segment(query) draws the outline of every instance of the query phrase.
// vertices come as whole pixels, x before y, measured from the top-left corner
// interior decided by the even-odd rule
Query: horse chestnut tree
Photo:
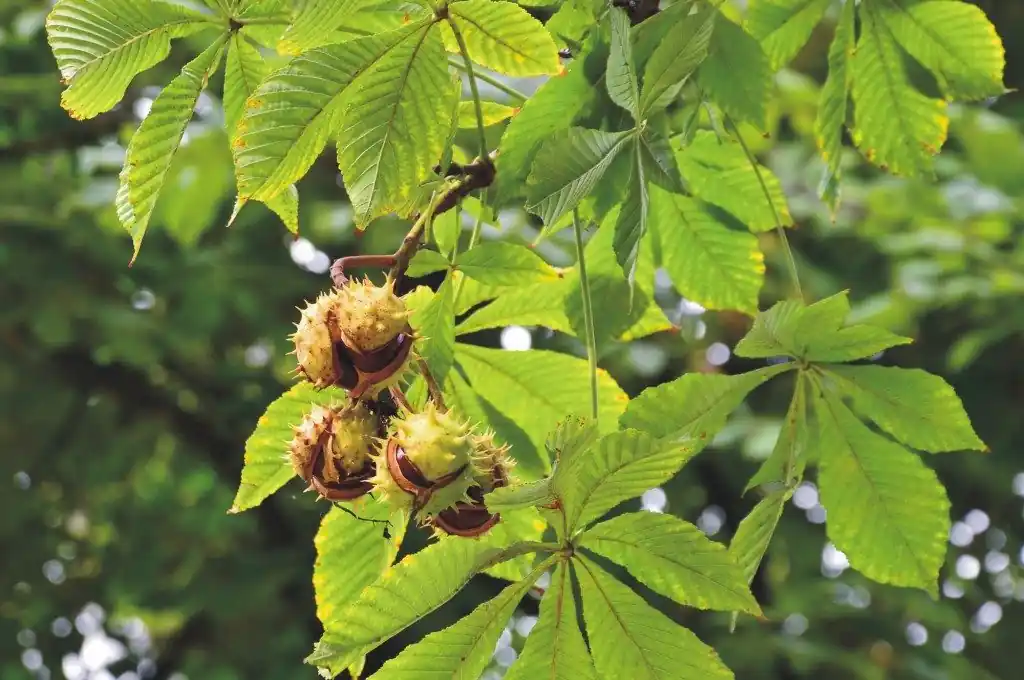
[[[47,35],[65,84],[62,104],[74,118],[89,119],[117,105],[135,75],[167,57],[172,40],[188,35],[207,45],[165,86],[129,143],[115,204],[137,256],[166,176],[200,96],[224,63],[222,103],[238,185],[234,218],[249,202],[262,202],[297,232],[299,200],[295,185],[331,142],[359,230],[390,214],[407,221],[408,232],[397,252],[340,258],[318,298],[301,310],[293,337],[298,382],[268,408],[246,445],[244,470],[232,512],[250,509],[295,478],[332,504],[318,535],[314,582],[324,633],[307,660],[325,673],[361,675],[365,654],[446,602],[479,571],[510,581],[497,597],[395,656],[373,678],[479,677],[516,605],[545,573],[550,575],[537,623],[509,676],[702,680],[733,677],[713,649],[651,605],[630,584],[633,580],[684,606],[756,615],[762,612],[749,587],[787,500],[814,466],[831,540],[861,573],[879,582],[935,592],[949,528],[949,502],[940,481],[917,453],[984,449],[952,387],[924,371],[862,363],[887,348],[912,341],[877,327],[849,323],[847,294],[808,301],[785,232],[793,223],[778,179],[757,158],[749,143],[767,131],[774,73],[796,55],[823,18],[836,23],[814,128],[823,160],[822,197],[834,210],[840,197],[844,129],[867,160],[896,175],[928,175],[946,137],[948,104],[1003,95],[1003,46],[981,9],[956,0],[749,0],[745,15],[724,0],[530,0],[413,0],[406,2],[304,0],[58,0],[46,21]],[[761,499],[726,547],[674,515],[616,510],[624,502],[670,479],[711,440],[752,390],[777,378],[793,382],[792,398],[775,449],[748,484]],[[710,310],[730,310],[754,317],[735,354],[765,363],[743,374],[689,373],[630,398],[598,364],[600,347],[673,329],[653,295],[656,268],[667,274],[678,293]],[[557,269],[519,242],[481,239],[484,223],[497,223],[496,209],[518,206],[533,214],[542,239],[571,228],[578,257],[575,266]],[[587,358],[540,350],[510,353],[465,343],[460,336],[512,324],[543,326],[581,339]],[[762,311],[759,300],[769,245],[788,273],[791,297]],[[403,535],[421,526],[438,535],[429,547],[396,561]],[[546,78],[531,96],[518,92],[504,76]],[[409,278],[441,272],[437,288],[409,287]],[[934,76],[935,91],[920,90],[909,65]],[[629,579],[614,578],[593,557],[624,566]],[[367,280],[348,276],[353,266],[375,271]]]

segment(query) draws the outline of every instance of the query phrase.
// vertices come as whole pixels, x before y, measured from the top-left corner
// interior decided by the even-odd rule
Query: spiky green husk
[[[318,388],[323,388],[336,383],[339,377],[336,372],[333,360],[333,347],[329,325],[331,318],[331,312],[337,308],[339,298],[336,292],[322,293],[316,300],[301,311],[300,319],[291,338],[295,345],[294,353],[301,373]]]
[[[312,459],[316,452],[318,443],[326,431],[331,430],[324,443],[322,477],[325,482],[337,482],[347,475],[360,471],[371,456],[377,425],[376,420],[361,402],[345,410],[314,405],[300,424],[294,428],[294,436],[289,448],[289,457],[296,474],[308,480],[311,475]]]
[[[377,451],[373,456],[375,471],[375,475],[368,480],[373,484],[373,491],[381,501],[385,502],[397,510],[408,511],[414,505],[415,497],[401,488],[390,474],[385,455],[386,440],[379,440]]]
[[[368,280],[351,280],[338,291],[339,298],[337,307],[339,327],[348,345],[361,352],[368,352],[384,346],[404,330],[407,324],[409,313],[403,300],[394,293],[393,283],[389,281],[384,286],[375,286]]]

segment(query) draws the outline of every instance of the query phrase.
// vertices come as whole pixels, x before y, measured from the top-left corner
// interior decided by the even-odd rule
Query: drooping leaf
[[[697,452],[696,447],[690,441],[657,439],[649,434],[635,430],[625,430],[605,435],[587,450],[586,455],[575,456],[565,473],[553,479],[553,487],[561,503],[569,533],[595,520],[617,505],[667,481]]]
[[[878,366],[836,366],[828,366],[826,374],[837,381],[838,388],[853,399],[855,409],[871,419],[881,428],[908,446],[924,451],[937,452],[966,449],[986,450],[985,444],[975,433],[961,402],[953,388],[942,378],[919,369],[908,369]]]
[[[556,565],[550,584],[541,601],[539,617],[526,642],[522,654],[505,676],[506,680],[597,680],[596,671],[577,621],[577,607],[571,584],[568,564],[563,562]]]
[[[719,142],[714,132],[702,129],[696,135],[692,143],[677,150],[676,160],[690,189],[696,196],[729,212],[746,225],[751,231],[760,232],[780,226],[791,226],[793,221],[788,209],[785,194],[777,177],[767,168],[759,164],[753,167],[739,143]]]
[[[766,106],[772,81],[772,71],[767,57],[759,42],[741,27],[718,12],[715,21],[707,58],[700,67],[698,75],[700,85],[707,93],[712,101],[735,119],[748,122],[763,130],[766,128]]]
[[[638,595],[587,559],[577,555],[574,559],[575,571],[580,582],[587,633],[598,676],[605,678],[630,678],[634,680],[707,680],[730,679],[735,677],[723,664],[714,650],[703,643],[692,633],[649,605]]]
[[[466,43],[469,58],[473,61],[505,75],[520,77],[558,74],[561,68],[555,43],[543,25],[515,3],[492,0],[467,0],[448,5],[449,21],[458,28]]]
[[[707,538],[697,527],[672,515],[647,512],[635,512],[621,515],[591,527],[582,535],[579,545],[602,555],[626,568],[633,577],[656,592],[682,604],[704,609],[741,611],[754,614],[760,614],[760,608],[749,589],[749,582],[724,546]]]
[[[269,69],[258,49],[239,32],[232,35],[229,46],[224,77],[223,102],[226,127],[230,136],[234,137],[236,127],[244,112],[245,102],[267,75]]]
[[[481,101],[484,125],[489,126],[499,123],[516,115],[517,109],[513,107],[491,101]],[[466,129],[476,127],[477,121],[475,106],[472,101],[460,101],[458,111],[458,127]]]
[[[945,101],[929,98],[911,85],[898,47],[877,3],[865,3],[860,10],[861,30],[852,65],[852,96],[855,107],[853,139],[869,161],[897,175],[932,175],[932,156],[938,153],[946,138],[948,123]]]
[[[333,35],[341,26],[345,20],[361,8],[373,3],[363,0],[299,0],[295,4],[296,10],[292,19],[277,44],[277,51],[282,54],[298,55],[305,51],[331,43]]]
[[[685,16],[669,31],[651,55],[645,66],[643,84],[640,95],[641,119],[665,108],[678,97],[682,87],[707,56],[716,14],[709,5],[701,7],[695,14]]]
[[[612,7],[608,14],[611,26],[611,43],[606,72],[606,84],[609,95],[613,101],[631,114],[636,122],[640,122],[640,97],[638,77],[634,63],[630,38],[630,20],[624,8]]]
[[[752,581],[767,550],[790,493],[785,490],[779,490],[764,497],[741,522],[729,546],[729,551],[748,584]]]
[[[806,373],[798,372],[793,395],[773,451],[747,483],[744,492],[761,484],[793,488],[802,477],[810,451],[812,434],[808,399],[808,379]]]
[[[496,168],[495,190],[498,200],[503,202],[521,195],[535,155],[542,141],[550,135],[570,127],[579,113],[585,109],[594,96],[593,91],[584,71],[585,57],[574,60],[564,75],[547,80],[533,95],[522,104],[519,113],[511,120],[502,136],[499,147],[501,151],[495,162]]]
[[[621,426],[647,432],[655,436],[689,440],[698,451],[708,443],[723,426],[728,415],[739,406],[749,393],[764,382],[792,368],[792,364],[786,363],[766,367],[738,375],[688,373],[670,382],[648,388],[630,402],[621,420]]]
[[[396,556],[405,530],[404,519],[399,512],[392,516],[388,505],[372,501],[355,504],[352,509],[360,518],[354,517],[337,506],[324,515],[314,541],[317,555],[313,571],[313,580],[318,620],[323,621],[331,620],[337,612],[358,596],[362,589],[379,578],[384,571],[390,567]],[[383,535],[383,525],[369,520],[388,520],[390,516],[394,520],[389,528],[390,540]]]
[[[754,0],[750,4],[745,20],[745,27],[749,33],[759,40],[768,57],[772,70],[777,70],[791,61],[800,51],[807,42],[811,34],[831,4],[831,0]]]
[[[527,183],[527,209],[536,214],[547,224],[552,224],[576,206],[584,196],[590,193],[632,135],[629,131],[614,133],[581,128],[569,128],[553,134],[542,143],[535,156]]]
[[[454,294],[453,278],[448,275],[428,303],[420,305],[410,302],[410,307],[413,311],[410,321],[412,326],[422,338],[416,342],[416,351],[428,365],[435,380],[442,384],[454,361],[455,331],[454,326],[455,318],[453,302]]]
[[[467,276],[487,285],[496,286],[522,286],[555,281],[559,278],[558,272],[534,251],[526,247],[506,242],[491,241],[476,246],[460,255],[457,263],[458,269]]]
[[[661,252],[662,264],[680,293],[709,309],[731,309],[749,313],[756,312],[765,269],[764,259],[755,236],[729,228],[719,222],[699,201],[666,191],[658,187],[651,187],[652,218]]]
[[[827,534],[837,548],[846,554],[851,566],[876,581],[902,586],[919,587],[933,594],[937,593],[937,576],[945,558],[950,524],[949,515],[950,505],[944,489],[933,471],[924,465],[918,456],[868,429],[833,395],[827,393],[817,409],[819,426],[820,466],[818,480],[822,502],[828,513]]]
[[[982,9],[969,3],[946,0],[930,0],[926,2],[912,2],[908,0],[884,0],[880,4],[883,20],[899,45],[937,76],[948,94],[954,98],[972,100],[1001,95],[1006,91],[1003,82],[1005,51],[1000,37]]]
[[[290,232],[297,235],[299,231],[298,210],[299,212],[299,199],[296,185],[292,184],[274,196],[264,201],[267,208],[274,212]]]
[[[547,283],[504,290],[490,303],[476,311],[458,325],[456,329],[457,334],[461,335],[491,328],[496,328],[512,325],[536,325],[568,333],[574,332],[565,311],[565,297],[568,292],[568,282],[564,280],[557,280]]]
[[[538,449],[542,450],[547,435],[565,414],[590,412],[590,381],[588,364],[585,360],[545,350],[511,351],[498,350],[456,343],[456,360],[475,390],[527,433]],[[606,371],[599,370],[599,402],[601,426],[606,432],[615,429],[615,422],[628,401],[627,397]]]
[[[828,56],[828,75],[821,91],[818,111],[815,123],[815,137],[820,152],[827,165],[826,173],[821,185],[820,191],[834,212],[838,204],[840,168],[842,149],[842,133],[846,122],[852,78],[851,64],[856,46],[855,21],[855,3],[845,3],[842,9]]]
[[[293,428],[299,424],[313,404],[343,403],[346,396],[342,390],[331,388],[321,391],[315,390],[311,384],[304,382],[294,386],[271,404],[260,418],[255,429],[246,442],[241,481],[233,503],[229,512],[236,513],[255,507],[290,480],[296,474],[286,456],[289,441],[293,436]]]
[[[343,94],[352,82],[412,34],[423,30],[422,25],[413,24],[382,35],[355,39],[338,45],[312,50],[291,61],[264,81],[250,98],[238,128],[238,137],[233,147],[240,199],[267,201],[303,176],[323,150],[332,132],[339,125],[343,108]]]
[[[630,149],[633,163],[626,197],[620,208],[616,222],[613,246],[617,262],[622,268],[629,286],[630,302],[636,285],[637,273],[643,239],[647,232],[650,198],[641,155],[640,146],[635,139]]]
[[[47,38],[67,88],[62,94],[61,104],[75,119],[88,119],[110,109],[123,98],[128,85],[137,74],[163,61],[169,55],[171,40],[214,25],[215,19],[179,5],[151,0],[59,0],[46,18]]]
[[[548,566],[547,562],[533,571],[526,579],[505,588],[498,596],[478,607],[470,614],[448,628],[429,634],[421,641],[404,649],[400,654],[386,662],[371,678],[375,680],[416,680],[429,676],[462,679],[479,678],[490,660],[499,637],[523,597]]]
[[[168,171],[186,128],[192,117],[197,100],[209,77],[219,64],[228,35],[225,33],[193,60],[164,88],[154,101],[149,113],[133,136],[127,150],[125,164],[119,177],[120,183],[116,198],[118,218],[131,235],[134,247],[133,262],[137,255]]]
[[[428,23],[397,43],[366,70],[343,95],[344,111],[338,135],[338,162],[355,215],[357,227],[363,228],[374,217],[404,208],[421,183],[428,178],[443,152],[458,92],[449,76],[443,45],[437,25]]]
[[[512,551],[497,549],[482,541],[469,541],[459,537],[449,537],[407,556],[384,572],[380,578],[362,590],[357,599],[351,601],[323,623],[325,630],[324,636],[306,661],[337,673],[378,645],[436,609],[453,596],[479,571],[512,555]]]

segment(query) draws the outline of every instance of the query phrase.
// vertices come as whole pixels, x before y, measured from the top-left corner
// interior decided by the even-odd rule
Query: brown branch
[[[418,367],[427,385],[428,390],[431,399],[439,409],[446,410],[446,408],[443,396],[443,392],[433,376],[428,366],[421,357],[417,362]]]

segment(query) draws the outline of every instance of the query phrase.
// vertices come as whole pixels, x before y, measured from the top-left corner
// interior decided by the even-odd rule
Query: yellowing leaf
[[[938,153],[946,138],[948,123],[945,102],[927,97],[911,85],[899,49],[881,12],[874,3],[865,3],[861,8],[862,29],[853,60],[853,80],[852,93],[855,109],[854,141],[869,161],[897,175],[932,175],[932,156]]]
[[[558,74],[561,68],[555,43],[543,25],[515,3],[491,0],[468,0],[448,5],[449,21],[458,28],[466,43],[469,59],[497,72],[512,76],[533,76]]]
[[[494,125],[515,116],[517,108],[490,101],[481,101],[484,127]],[[460,101],[458,109],[458,126],[464,129],[475,128],[477,124],[477,119],[475,107],[473,101]]]

